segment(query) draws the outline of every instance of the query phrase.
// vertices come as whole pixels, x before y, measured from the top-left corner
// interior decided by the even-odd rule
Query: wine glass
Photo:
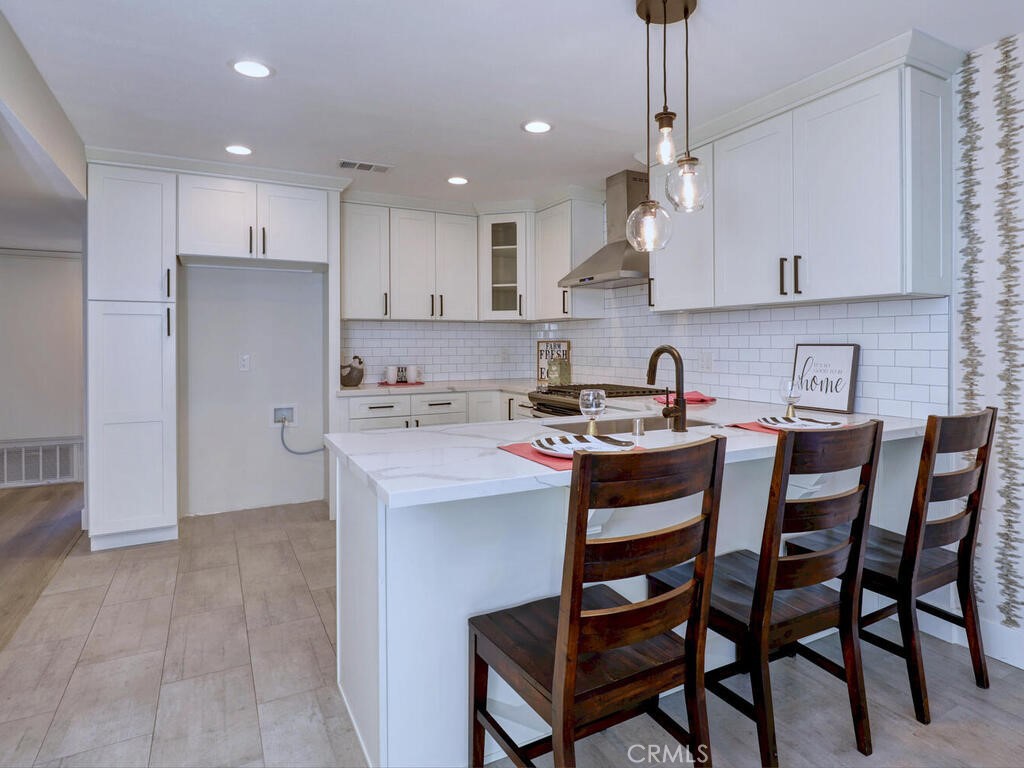
[[[589,418],[587,430],[587,435],[597,435],[596,418],[604,412],[606,405],[606,394],[605,390],[599,389],[582,389],[579,395],[579,405],[581,413]]]
[[[785,379],[780,382],[779,389],[780,396],[782,400],[787,406],[785,417],[789,419],[796,418],[795,405],[799,400],[802,394],[802,385],[800,379]]]

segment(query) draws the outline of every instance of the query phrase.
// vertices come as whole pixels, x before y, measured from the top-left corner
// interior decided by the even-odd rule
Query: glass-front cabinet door
[[[493,214],[480,217],[480,297],[481,319],[527,319],[526,273],[527,222],[525,213],[512,214]]]

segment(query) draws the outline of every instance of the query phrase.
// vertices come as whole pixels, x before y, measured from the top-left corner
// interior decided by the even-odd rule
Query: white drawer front
[[[385,395],[381,396],[353,398],[350,403],[349,414],[352,419],[363,418],[390,417],[405,416],[410,415],[410,396],[399,396]]]
[[[466,413],[466,393],[443,393],[441,394],[419,394],[411,396],[411,412],[413,416],[454,413]]]
[[[423,427],[450,424],[458,424],[465,423],[465,413],[461,413],[438,414],[430,414],[412,417],[411,422],[415,427]]]
[[[410,428],[413,424],[412,420],[406,416],[399,417],[387,417],[354,419],[350,420],[348,432],[362,432],[383,429]]]

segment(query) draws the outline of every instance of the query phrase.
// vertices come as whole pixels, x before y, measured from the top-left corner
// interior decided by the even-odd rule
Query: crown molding
[[[415,210],[419,210],[472,216],[477,214],[477,208],[471,203],[444,201],[421,197],[406,195],[400,195],[354,190],[350,190],[342,195],[343,202],[357,203]]]
[[[296,186],[342,191],[352,183],[351,178],[306,173],[281,169],[242,165],[217,161],[202,160],[100,147],[87,146],[85,150],[87,161],[91,163],[150,168],[169,171],[277,183]]]

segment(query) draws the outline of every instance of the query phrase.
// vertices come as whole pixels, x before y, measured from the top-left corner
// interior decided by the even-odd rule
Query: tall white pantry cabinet
[[[87,308],[86,313],[86,523],[93,550],[176,538],[177,534],[176,400],[175,371],[176,175],[168,172],[90,164],[88,178],[88,225],[85,267]]]

